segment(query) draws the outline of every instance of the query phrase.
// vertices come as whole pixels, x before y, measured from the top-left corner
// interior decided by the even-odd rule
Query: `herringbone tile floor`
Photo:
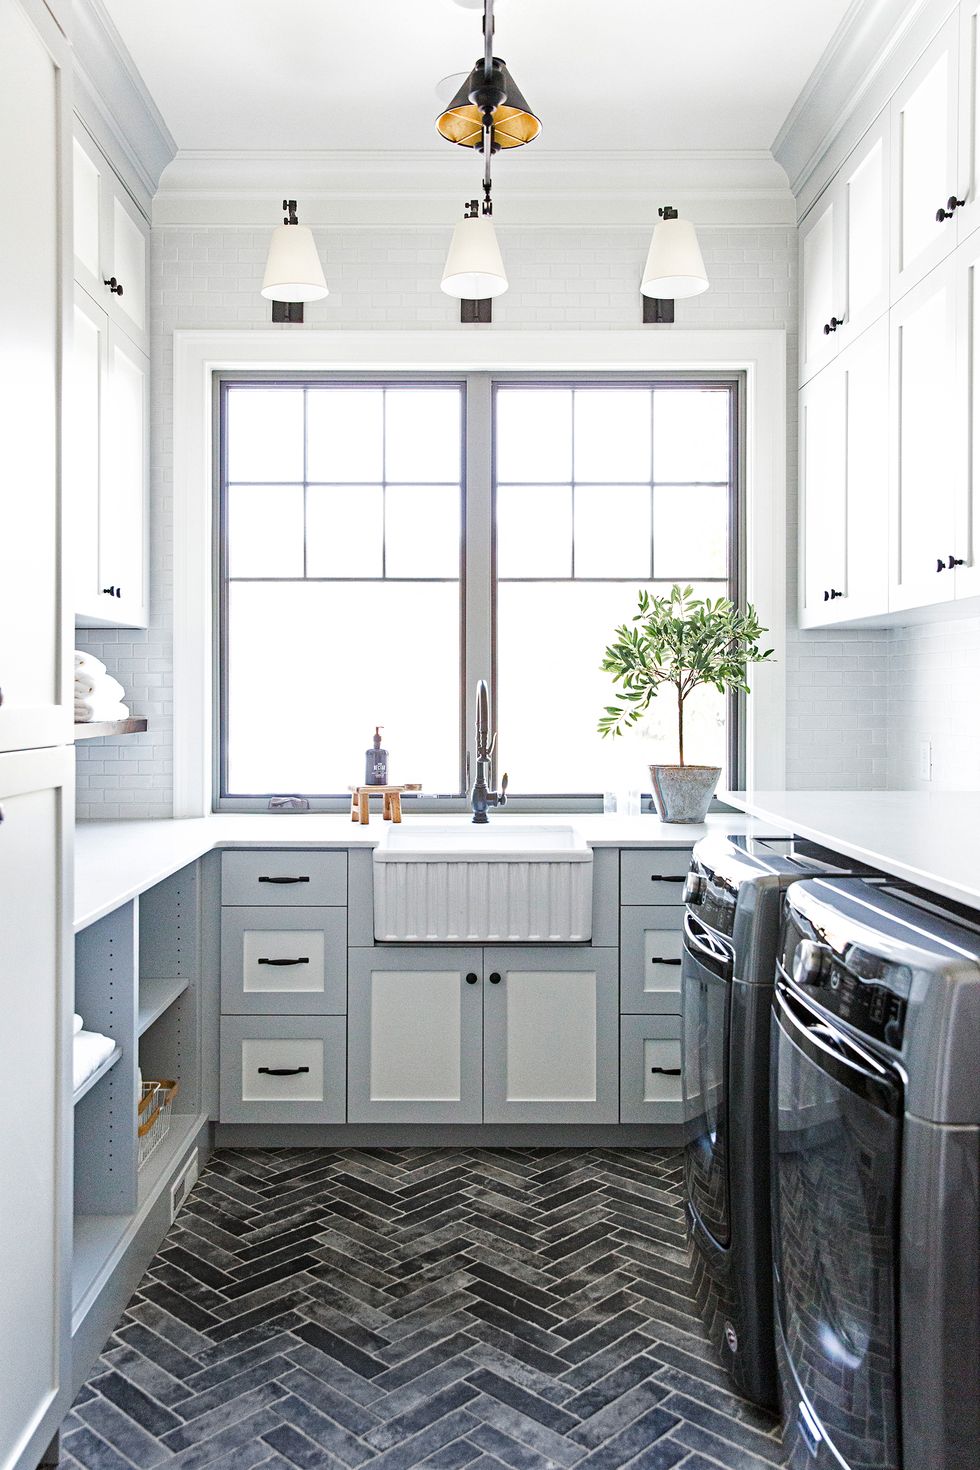
[[[422,1464],[432,1470],[663,1470],[676,1465],[688,1470],[764,1470],[783,1461],[774,1421],[735,1395],[712,1354],[693,1305],[681,1199],[681,1155],[670,1151],[500,1149],[221,1150],[212,1160],[167,1238],[68,1418],[62,1443],[66,1470],[253,1470],[406,1470]]]

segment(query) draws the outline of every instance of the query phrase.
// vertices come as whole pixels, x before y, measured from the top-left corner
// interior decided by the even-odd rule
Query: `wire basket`
[[[140,1096],[137,1106],[137,1125],[138,1167],[142,1168],[169,1132],[172,1106],[179,1085],[176,1080],[144,1081],[140,1087]]]

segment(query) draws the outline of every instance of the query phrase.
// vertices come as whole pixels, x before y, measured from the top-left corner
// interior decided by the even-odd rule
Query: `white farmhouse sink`
[[[500,819],[482,826],[467,822],[428,825],[411,823],[389,826],[374,853],[374,899],[375,937],[380,941],[433,943],[446,942],[583,942],[592,936],[592,850],[574,826],[515,823]]]

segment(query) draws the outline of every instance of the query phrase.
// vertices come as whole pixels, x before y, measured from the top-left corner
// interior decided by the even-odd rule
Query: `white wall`
[[[980,790],[980,616],[958,620],[925,623],[892,631],[888,649],[889,676],[887,693],[888,745],[888,787],[902,789]],[[928,740],[932,746],[932,781],[924,782],[919,773],[920,745]]]
[[[149,715],[148,733],[79,747],[79,817],[163,817],[172,813],[172,745],[171,607],[172,599],[172,331],[181,327],[269,325],[269,305],[258,295],[269,232],[240,228],[166,228],[154,229],[152,243],[152,403],[151,626],[147,632],[85,633],[82,645],[98,654],[125,685],[134,713]],[[645,227],[498,227],[512,286],[494,305],[495,325],[513,328],[637,327],[642,317],[638,284],[650,235]],[[787,665],[790,726],[788,764],[790,784],[858,787],[885,783],[883,699],[864,695],[879,680],[882,639],[869,635],[791,634]],[[459,327],[457,306],[438,289],[448,230],[417,226],[400,232],[355,227],[317,232],[331,291],[329,298],[306,308],[311,326],[481,329]],[[701,227],[699,232],[712,289],[699,299],[677,302],[677,323],[686,326],[785,326],[787,333],[789,424],[789,491],[792,508],[795,484],[796,230],[789,226]],[[846,645],[847,668],[831,667],[836,652]],[[787,545],[796,546],[792,510]],[[861,708],[843,694],[852,688]]]

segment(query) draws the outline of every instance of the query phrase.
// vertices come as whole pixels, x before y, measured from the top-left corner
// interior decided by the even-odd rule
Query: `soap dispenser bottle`
[[[372,746],[365,753],[366,764],[365,779],[365,784],[369,785],[382,786],[388,784],[388,751],[381,746],[381,726],[376,726]]]

